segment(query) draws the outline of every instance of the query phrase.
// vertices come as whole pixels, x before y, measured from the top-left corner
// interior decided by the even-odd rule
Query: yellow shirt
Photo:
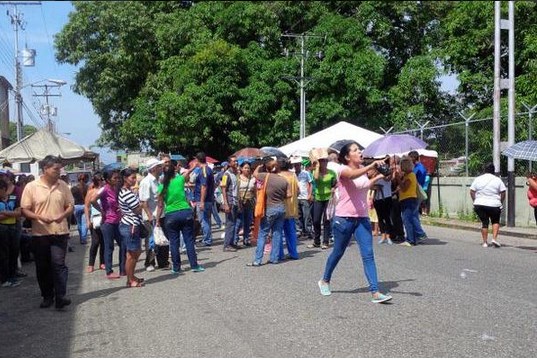
[[[70,205],[74,206],[74,199],[68,185],[64,181],[60,180],[51,187],[47,185],[38,178],[26,185],[21,198],[21,208],[29,210],[38,215],[48,216],[53,217],[61,215],[66,209]],[[37,220],[32,220],[32,235],[36,236],[57,235],[69,234],[67,218],[65,218],[59,223],[53,222],[48,224]]]
[[[417,186],[417,179],[414,173],[410,171],[410,173],[404,175],[403,180],[410,180],[410,184],[406,190],[406,191],[399,190],[399,201],[406,199],[412,198],[416,199],[417,197],[417,190],[416,192]]]
[[[292,172],[284,171],[279,174],[286,179],[291,189],[291,197],[286,198],[285,203],[286,213],[285,218],[298,218],[299,213],[298,208],[298,183],[296,175]]]

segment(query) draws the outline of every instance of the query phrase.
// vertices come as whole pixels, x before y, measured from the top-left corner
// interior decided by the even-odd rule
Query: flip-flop
[[[145,285],[141,282],[139,282],[135,280],[136,281],[131,282],[127,282],[127,288],[143,287]]]

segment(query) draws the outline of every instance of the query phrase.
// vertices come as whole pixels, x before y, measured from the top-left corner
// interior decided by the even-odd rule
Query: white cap
[[[159,165],[161,165],[165,162],[164,161],[156,159],[157,158],[152,158],[148,160],[147,159],[146,166],[147,170],[150,170]]]

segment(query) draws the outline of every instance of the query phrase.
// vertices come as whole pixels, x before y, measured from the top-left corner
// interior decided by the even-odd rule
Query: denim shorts
[[[141,250],[140,226],[123,224],[124,223],[119,223],[119,230],[121,237],[123,243],[127,251],[137,251]]]

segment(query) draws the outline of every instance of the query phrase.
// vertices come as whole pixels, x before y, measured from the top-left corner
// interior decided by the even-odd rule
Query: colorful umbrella
[[[263,155],[262,151],[260,149],[251,147],[247,147],[239,150],[234,153],[233,156],[240,157],[252,158],[253,157],[262,157]]]

